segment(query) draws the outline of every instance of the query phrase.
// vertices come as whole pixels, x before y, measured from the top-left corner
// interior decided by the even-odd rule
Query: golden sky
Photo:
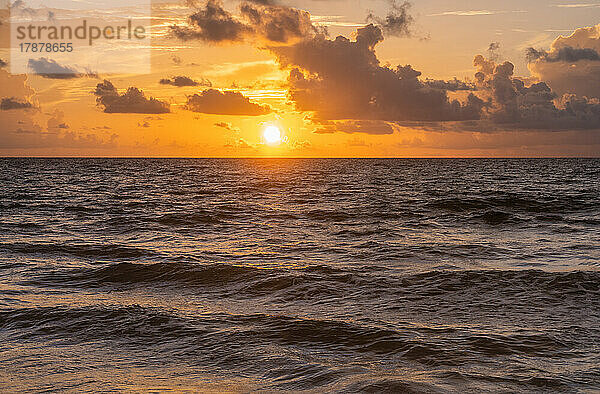
[[[63,1],[52,7],[19,1],[3,4],[0,29],[0,156],[19,156],[302,157],[491,157],[600,156],[600,24],[600,3],[593,1],[456,1],[426,0],[413,3],[404,2],[342,0],[153,2],[147,10],[130,6],[80,10],[78,1]],[[149,73],[136,66],[145,52],[114,41],[89,48],[123,69],[109,74],[92,68],[76,69],[47,54],[37,58],[28,74],[11,73],[11,62],[19,61],[9,52],[10,23],[17,15],[24,24],[31,15],[44,15],[48,24],[58,24],[79,12],[94,20],[118,14],[146,23],[151,34],[147,46],[151,68]],[[267,140],[266,130],[278,130],[281,139]],[[74,50],[70,59],[82,59]],[[60,73],[47,72],[62,67]]]

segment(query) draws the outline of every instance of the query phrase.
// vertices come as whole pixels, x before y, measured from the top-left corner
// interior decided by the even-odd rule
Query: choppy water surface
[[[77,391],[157,389],[231,391],[265,390],[352,391],[508,391],[523,390],[600,391],[600,160],[182,160],[0,159],[0,391],[67,389]]]

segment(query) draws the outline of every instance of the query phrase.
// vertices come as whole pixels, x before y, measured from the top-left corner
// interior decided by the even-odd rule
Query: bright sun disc
[[[267,144],[277,144],[281,142],[281,133],[278,127],[272,125],[267,127],[266,127],[263,133],[263,136]]]

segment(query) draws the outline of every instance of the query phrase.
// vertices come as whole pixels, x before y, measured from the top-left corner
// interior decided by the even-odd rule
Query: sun
[[[281,136],[281,132],[280,130],[277,126],[271,125],[265,128],[263,132],[263,137],[267,144],[271,145],[275,145],[280,143],[282,139]]]

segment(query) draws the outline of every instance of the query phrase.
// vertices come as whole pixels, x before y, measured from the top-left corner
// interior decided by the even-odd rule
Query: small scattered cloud
[[[159,81],[160,84],[166,85],[170,85],[178,87],[201,86],[211,87],[212,85],[211,81],[203,78],[199,81],[193,80],[192,78],[185,76],[177,76],[169,78],[164,78]]]
[[[231,148],[244,150],[248,150],[252,151],[256,150],[256,147],[244,139],[240,138],[236,140],[235,141],[229,142],[224,145],[225,148]]]
[[[483,16],[503,14],[512,13],[525,13],[528,11],[520,10],[509,11],[495,10],[458,10],[454,11],[448,11],[426,15],[431,17],[442,16]]]
[[[33,107],[33,106],[30,102],[26,101],[19,100],[13,97],[9,98],[3,98],[0,103],[0,110],[6,111],[8,110],[29,109]]]
[[[366,19],[367,22],[372,22],[380,26],[384,33],[388,35],[402,37],[408,37],[412,35],[412,31],[411,29],[414,22],[414,18],[409,12],[412,5],[409,1],[405,1],[399,4],[395,0],[391,0],[391,9],[387,16],[383,18],[376,16],[371,12]]]
[[[302,151],[309,150],[313,148],[313,146],[311,142],[307,140],[299,140],[297,141],[293,141],[288,143],[288,148],[289,146],[290,150],[297,151]]]
[[[346,142],[347,145],[353,147],[364,147],[371,146],[365,142],[365,140],[354,137],[356,138],[351,139]]]
[[[69,129],[70,127],[64,120],[64,113],[61,111],[55,111],[51,118],[47,120],[47,125],[48,131],[53,132],[55,132]]]
[[[360,133],[378,135],[386,135],[393,134],[395,130],[392,124],[384,121],[370,120],[340,120],[336,121],[318,121],[318,126],[313,133],[320,134],[329,134],[337,132],[341,132],[350,134],[355,133]]]
[[[46,78],[55,79],[69,79],[78,78],[82,76],[77,70],[71,67],[62,65],[52,59],[42,57],[38,59],[29,59],[28,66],[34,73]]]
[[[252,102],[241,93],[233,91],[221,91],[214,89],[208,89],[200,93],[189,96],[186,107],[190,111],[210,114],[231,115],[236,115],[255,116],[264,115],[273,111],[268,105],[260,105]]]
[[[578,3],[574,4],[558,4],[552,5],[553,7],[564,8],[600,8],[600,4],[596,3]]]
[[[500,49],[501,45],[500,42],[493,42],[489,44],[487,52],[488,52],[488,58],[496,62],[500,60],[501,55],[500,54]]]
[[[97,97],[97,105],[104,107],[104,113],[130,113],[155,114],[170,113],[170,107],[168,103],[151,97],[147,99],[141,90],[135,87],[128,88],[125,93],[121,94],[117,91],[116,87],[108,80],[104,80],[103,82],[98,84],[94,93]]]
[[[234,127],[231,123],[227,122],[216,122],[218,123],[214,123],[214,126],[228,130],[229,131],[238,132],[241,130],[237,127]]]

